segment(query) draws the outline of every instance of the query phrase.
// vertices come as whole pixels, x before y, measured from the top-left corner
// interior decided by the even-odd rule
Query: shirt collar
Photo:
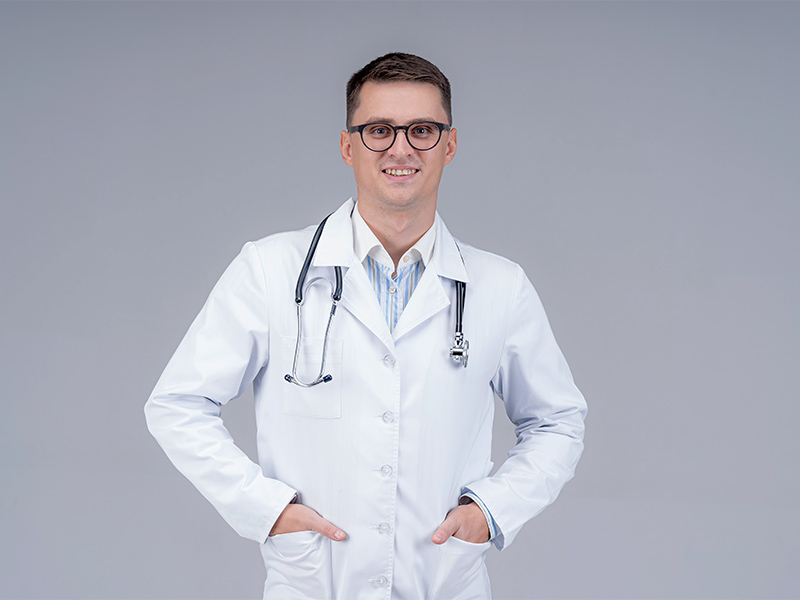
[[[353,237],[353,223],[352,216],[355,211],[355,200],[350,198],[341,207],[331,214],[320,238],[317,251],[311,264],[315,267],[324,267],[341,266],[346,268],[363,264],[363,259],[357,262]],[[450,233],[437,212],[434,225],[436,240],[430,256],[430,264],[425,264],[427,272],[429,265],[434,274],[453,280],[469,282],[460,244]],[[312,235],[318,224],[314,224],[305,230],[308,236]],[[469,253],[472,249],[463,243],[464,250]]]
[[[395,266],[391,258],[378,239],[361,216],[357,204],[352,213],[352,222],[354,246],[354,250],[359,262],[363,262],[368,255],[381,264],[394,270]],[[403,256],[400,260],[399,267],[422,260],[424,266],[428,265],[432,256],[436,238],[437,222],[439,218],[437,213],[434,223],[423,235]]]

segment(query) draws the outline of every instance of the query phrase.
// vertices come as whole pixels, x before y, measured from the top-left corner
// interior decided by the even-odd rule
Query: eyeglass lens
[[[409,125],[405,131],[409,144],[417,150],[423,151],[432,149],[438,143],[441,136],[441,129],[435,123],[422,122]],[[364,127],[361,133],[363,142],[371,151],[384,151],[391,147],[395,140],[395,131],[389,124],[377,123]]]

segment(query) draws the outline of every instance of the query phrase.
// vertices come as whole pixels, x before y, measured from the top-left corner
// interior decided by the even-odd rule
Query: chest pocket
[[[343,340],[330,338],[328,342],[324,375],[331,374],[332,380],[307,388],[285,381],[279,387],[282,391],[283,413],[297,416],[319,418],[340,418],[342,406],[342,366]],[[324,338],[303,337],[297,361],[296,378],[306,383],[313,381],[320,371]],[[296,344],[296,337],[282,336],[281,341],[281,352],[286,373],[291,374]]]

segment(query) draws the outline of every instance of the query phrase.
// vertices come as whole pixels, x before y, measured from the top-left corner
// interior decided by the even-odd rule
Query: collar
[[[351,197],[333,213],[329,217],[320,239],[312,264],[316,267],[338,266],[349,267],[362,264],[363,258],[359,259],[355,250],[353,219],[356,203]],[[469,282],[465,265],[458,243],[448,230],[437,212],[434,224],[429,231],[434,230],[433,235],[436,243],[431,242],[430,261],[425,268],[432,267],[438,275],[458,281]],[[312,233],[317,225],[310,227]]]
[[[352,223],[355,255],[362,264],[366,256],[370,256],[379,263],[394,270],[395,266],[393,261],[374,233],[366,223],[360,213],[357,202],[352,214]],[[422,260],[423,266],[427,266],[430,262],[436,238],[436,218],[434,223],[423,235],[403,256],[400,261],[400,266]]]

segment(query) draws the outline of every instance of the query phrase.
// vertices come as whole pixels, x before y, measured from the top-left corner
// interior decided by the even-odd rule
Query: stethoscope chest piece
[[[457,333],[454,338],[454,345],[450,350],[450,357],[456,362],[460,362],[466,368],[468,360],[469,341],[464,338],[463,333]]]
[[[469,343],[464,336],[462,329],[462,325],[466,291],[466,283],[461,281],[456,281],[456,322],[454,338],[454,343],[449,352],[450,357],[456,362],[461,364],[466,368],[468,360]]]

